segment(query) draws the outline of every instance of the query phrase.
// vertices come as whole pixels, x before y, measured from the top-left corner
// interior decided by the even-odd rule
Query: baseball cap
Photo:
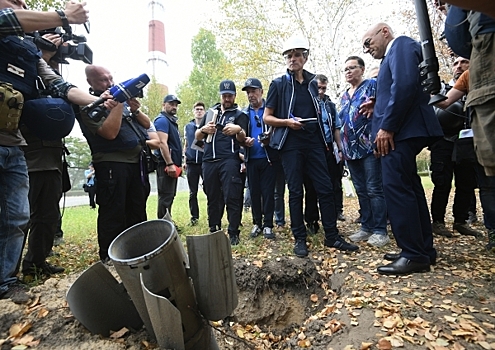
[[[235,83],[231,80],[224,80],[220,83],[219,88],[220,95],[221,94],[231,94],[236,95],[236,88]]]
[[[177,97],[177,96],[169,94],[170,95],[166,95],[163,101],[164,103],[167,102],[178,102],[176,103],[181,104],[181,102]]]
[[[248,78],[244,84],[244,88],[243,86],[242,91],[244,91],[248,88],[257,88],[262,89],[262,85],[259,79],[253,78]]]

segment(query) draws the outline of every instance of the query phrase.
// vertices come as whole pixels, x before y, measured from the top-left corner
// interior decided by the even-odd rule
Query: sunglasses
[[[256,125],[259,129],[261,126],[261,121],[259,116],[257,115],[254,116],[254,117],[256,121]]]
[[[383,28],[382,28],[376,32],[372,37],[366,39],[363,44],[363,52],[365,52],[366,53],[369,48],[371,44],[371,40],[383,30]]]

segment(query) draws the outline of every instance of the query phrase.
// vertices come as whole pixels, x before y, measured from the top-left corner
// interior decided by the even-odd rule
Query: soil
[[[234,263],[239,295],[239,304],[232,316],[212,324],[219,348],[226,349],[367,349],[495,349],[495,278],[495,255],[484,251],[485,239],[456,235],[452,238],[435,237],[435,244],[439,253],[437,261],[431,272],[401,277],[377,275],[376,267],[387,262],[382,259],[384,253],[395,248],[394,240],[387,248],[379,249],[360,243],[360,252],[345,254],[322,247],[320,233],[310,239],[310,256],[305,259],[277,253],[277,241],[267,243],[266,249],[272,252],[262,258],[248,258],[234,255]],[[30,347],[41,349],[136,349],[151,349],[157,346],[144,330],[118,333],[109,338],[93,335],[73,317],[65,300],[66,291],[79,275],[70,275],[63,278],[51,278],[30,290],[33,299],[30,304],[18,305],[8,300],[0,300],[0,349],[24,349]],[[342,233],[349,234],[359,227],[350,220],[339,224]],[[25,332],[13,330],[15,325],[31,327]],[[290,233],[283,233],[279,239],[289,239]],[[9,338],[9,330],[20,336]]]

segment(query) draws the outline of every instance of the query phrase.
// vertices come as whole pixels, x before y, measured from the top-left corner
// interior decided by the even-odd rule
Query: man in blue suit
[[[442,130],[431,106],[428,105],[429,95],[422,92],[420,75],[418,66],[423,60],[420,44],[409,37],[403,36],[395,37],[390,27],[384,23],[379,23],[369,29],[362,38],[364,52],[370,54],[373,58],[382,60],[377,82],[376,100],[363,105],[364,112],[370,112],[374,103],[372,135],[376,135],[375,141],[376,151],[381,158],[384,192],[392,229],[398,246],[403,250],[400,254],[386,254],[385,259],[394,261],[388,265],[378,267],[378,273],[389,275],[401,275],[417,272],[425,272],[430,270],[430,265],[436,262],[436,251],[433,245],[432,228],[427,204],[420,178],[417,173],[416,157],[424,147],[443,136]]]

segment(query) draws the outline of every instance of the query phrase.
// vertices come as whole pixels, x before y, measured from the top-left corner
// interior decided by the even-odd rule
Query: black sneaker
[[[433,222],[432,225],[432,231],[434,234],[449,238],[452,238],[453,236],[451,231],[450,231],[446,228],[444,223],[440,222]]]
[[[339,212],[337,216],[337,219],[340,221],[346,221],[346,219],[343,213],[344,212]]]
[[[311,222],[306,225],[307,230],[307,234],[310,235],[315,235],[319,230],[319,225],[317,221],[313,221],[315,222]]]
[[[198,219],[196,218],[192,218],[190,221],[189,226],[194,226],[198,225]]]
[[[275,234],[272,229],[273,228],[268,227],[264,227],[263,230],[263,234],[265,239],[275,239]]]
[[[295,255],[298,257],[307,257],[308,255],[308,250],[306,245],[306,241],[303,239],[298,239],[297,241],[296,239],[295,245],[293,250]]]
[[[0,295],[0,299],[11,299],[14,303],[19,304],[24,304],[29,302],[30,300],[30,296],[26,293],[28,290],[27,286],[23,284],[19,281],[16,281],[8,286],[8,290],[2,294]]]
[[[240,242],[239,235],[230,235],[230,240],[231,246],[238,246],[236,245],[240,244]]]
[[[326,240],[325,238],[324,245],[327,247],[334,248],[338,249],[342,251],[356,251],[360,248],[356,245],[346,242],[343,238],[339,236],[337,239],[331,240]]]
[[[64,268],[60,266],[53,265],[45,262],[41,267],[42,273],[49,276],[50,275],[61,273],[65,271],[65,268]]]
[[[251,238],[255,238],[262,232],[258,225],[255,224],[252,229],[250,233],[250,236]]]
[[[457,231],[462,235],[470,235],[478,238],[481,237],[482,237],[482,233],[472,228],[466,223],[454,223],[453,228],[453,229]]]

